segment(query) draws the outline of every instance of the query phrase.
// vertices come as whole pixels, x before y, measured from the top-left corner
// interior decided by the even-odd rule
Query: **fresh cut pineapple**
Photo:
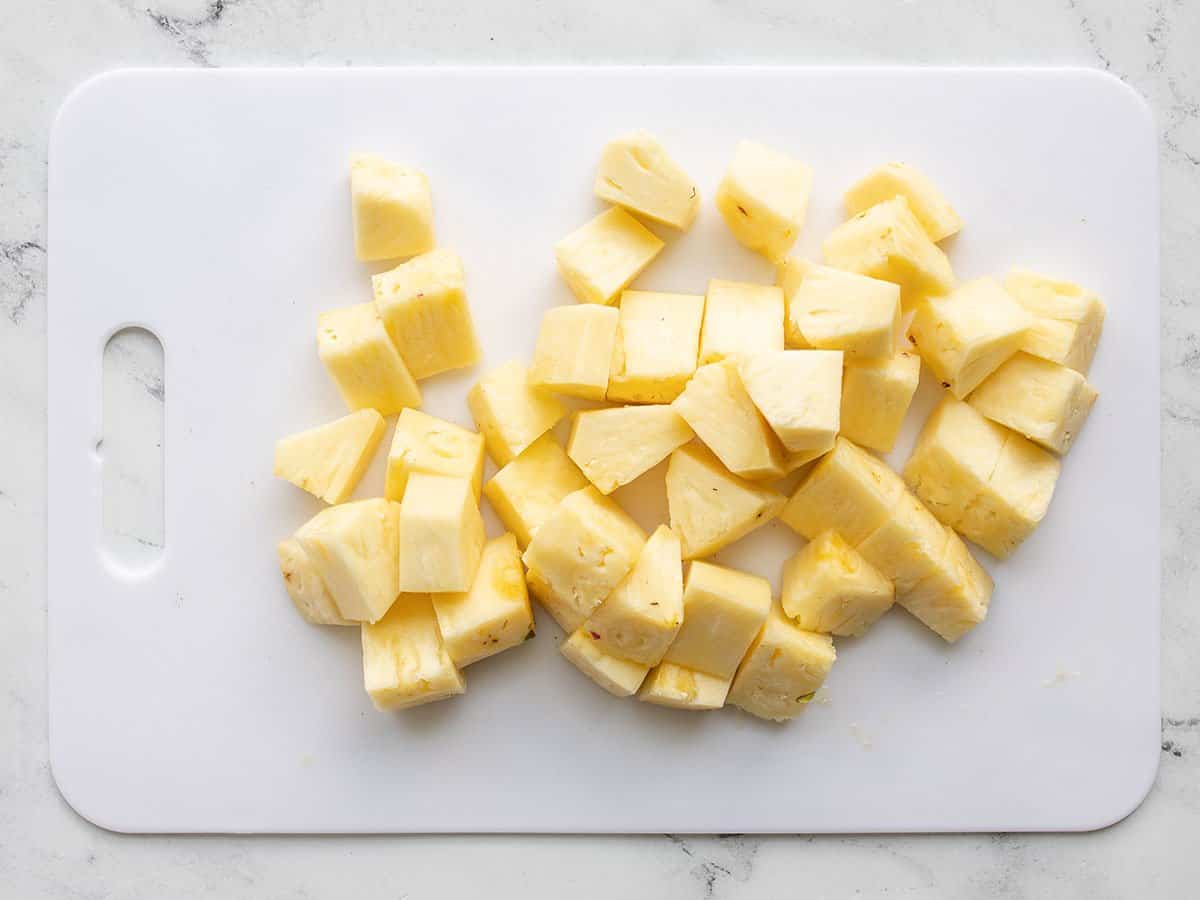
[[[1047,514],[1062,464],[1056,457],[1014,432],[1009,432],[996,465],[987,484],[967,509],[955,530],[1001,559],[1007,558],[1033,531]]]
[[[663,248],[664,243],[624,210],[615,206],[602,213],[555,245],[556,260],[560,272],[579,301],[606,305],[614,303],[621,293],[649,264]]]
[[[944,555],[947,542],[952,534],[915,496],[901,485],[890,516],[873,532],[857,544],[856,549],[867,561],[894,583],[897,594],[901,598],[934,573]]]
[[[389,337],[374,304],[367,303],[322,313],[318,319],[318,354],[350,410],[372,408],[385,416],[399,413],[404,407],[418,407],[421,401],[419,388],[401,356]]]
[[[506,528],[513,532],[520,547],[527,547],[533,535],[566,496],[588,485],[588,480],[569,458],[552,434],[548,433],[541,436],[495,474],[484,487],[484,494]]]
[[[691,563],[684,588],[683,603],[683,624],[663,659],[667,662],[704,672],[722,678],[732,677],[741,659],[765,620],[771,606],[771,587],[769,582],[757,576],[701,561]]]
[[[786,297],[787,333],[799,336],[793,342],[820,349],[843,351],[848,359],[871,359],[893,356],[901,336],[901,294],[899,286],[891,282],[815,264],[809,268],[795,290]]]
[[[485,540],[484,524],[470,482],[462,478],[414,472],[410,477],[400,506],[399,577],[401,590],[409,592],[458,592],[471,590]]]
[[[280,542],[277,548],[281,571],[287,591],[298,613],[309,623],[319,625],[353,625],[358,624],[343,617],[320,576],[316,571],[298,540],[293,537]]]
[[[1074,369],[1086,375],[1090,367],[1102,332],[1106,314],[1105,306],[1095,294],[1075,284],[1016,269],[1005,278],[1004,286],[1008,293],[1034,317],[1034,321],[1024,337],[1020,349],[1030,354]]]
[[[670,405],[644,405],[580,411],[575,415],[567,446],[567,454],[594,485],[605,495],[631,482],[666,458],[672,451],[691,440],[694,435],[687,423]]]
[[[724,706],[732,681],[732,676],[723,678],[700,671],[664,661],[651,670],[643,682],[638,696],[639,700],[671,708],[700,711],[720,709]]]
[[[446,651],[429,594],[405,593],[399,596],[384,617],[375,623],[362,625],[362,645],[365,688],[377,708],[382,711],[399,710],[447,698],[465,692],[465,686],[461,674]]]
[[[897,598],[898,603],[946,641],[953,643],[985,619],[993,589],[992,579],[981,565],[975,560],[962,540],[950,531],[941,557],[931,575]]]
[[[852,636],[861,635],[892,606],[895,596],[894,585],[869,563],[836,532],[831,530],[821,534],[785,562],[782,577],[781,605],[785,613],[806,631]]]
[[[387,462],[385,497],[399,502],[403,497],[410,474],[418,472],[428,474],[452,476],[467,479],[477,500],[480,494],[483,467],[484,439],[479,434],[414,409],[401,410],[396,424]]]
[[[384,418],[375,409],[362,409],[334,421],[282,439],[275,444],[274,475],[284,479],[330,504],[342,503],[348,498],[361,479],[386,429]]]
[[[560,644],[560,653],[599,686],[614,696],[627,697],[635,694],[649,671],[648,666],[606,653],[597,645],[597,641],[583,628],[579,628]]]
[[[468,393],[467,404],[480,432],[484,437],[487,451],[498,466],[504,466],[555,425],[566,413],[566,409],[553,395],[532,385],[529,381],[527,368],[520,362],[513,360],[488,373]]]
[[[532,385],[561,394],[602,401],[606,395],[619,315],[617,308],[592,304],[553,307],[544,313],[529,373],[529,380]]]
[[[840,351],[812,350],[781,350],[763,352],[739,358],[738,370],[741,381],[754,404],[789,454],[830,449],[839,430],[843,355]]]
[[[814,175],[807,164],[761,144],[743,140],[737,144],[733,160],[718,188],[716,204],[734,237],[747,248],[760,253],[773,261],[783,258],[792,247],[804,225]]]
[[[780,514],[783,522],[809,540],[814,540],[824,531],[835,530],[851,544],[856,545],[875,531],[889,519],[904,487],[900,478],[882,461],[840,436],[833,450],[820,459],[802,482]]]
[[[849,188],[844,197],[848,213],[856,215],[875,205],[896,197],[903,197],[931,240],[937,242],[958,232],[961,228],[961,220],[951,205],[926,175],[910,165],[900,162],[890,162],[873,170]]]
[[[384,260],[410,256],[431,250],[435,244],[431,190],[427,177],[417,170],[400,166],[377,154],[369,153],[354,153],[350,159],[350,177],[355,251],[358,259],[364,261]]]
[[[624,291],[620,298],[619,318],[609,376],[607,399],[612,402],[667,403],[676,398],[696,369],[705,301],[704,296],[640,291]]]
[[[841,435],[860,445],[884,453],[891,453],[918,386],[920,377],[920,358],[916,353],[900,352],[890,357],[864,360],[847,360],[842,375],[842,391],[839,426]]]
[[[728,702],[755,716],[773,721],[785,721],[801,713],[825,680],[836,658],[836,652],[831,637],[803,630],[786,618],[778,604],[774,605],[738,668],[728,695]]]
[[[711,279],[705,301],[702,333],[700,340],[699,363],[703,365],[741,354],[751,354],[784,349],[784,300],[782,290],[776,286]]]
[[[638,131],[613,139],[604,148],[594,182],[594,192],[601,199],[623,207],[648,218],[681,230],[688,230],[699,209],[699,193],[693,181],[669,155],[658,140],[644,131]]]
[[[295,537],[311,565],[312,570],[326,587],[343,619],[364,622],[377,622],[387,611],[399,592],[398,573],[398,535],[399,505],[380,497],[328,507],[317,514],[297,531]]]

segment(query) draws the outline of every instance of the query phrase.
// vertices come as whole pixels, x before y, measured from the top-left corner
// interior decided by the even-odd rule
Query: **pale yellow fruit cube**
[[[385,711],[405,709],[464,693],[465,686],[460,672],[451,659],[443,643],[429,594],[405,593],[398,597],[386,616],[376,623],[362,625],[363,668],[365,688],[378,710]]]
[[[898,196],[904,197],[913,213],[932,241],[937,242],[958,232],[961,228],[961,220],[952,206],[926,175],[910,165],[900,162],[890,162],[873,170],[849,188],[844,198],[848,212],[853,215]]]
[[[722,678],[731,677],[766,618],[771,606],[771,587],[767,580],[755,575],[701,561],[691,563],[684,589],[684,623],[663,659],[667,662],[694,669]]]
[[[532,385],[558,393],[594,400],[603,400],[606,394],[619,316],[617,308],[587,304],[550,308],[543,316],[529,372],[529,380]]]
[[[1078,371],[1025,353],[1018,353],[998,368],[971,393],[968,402],[983,415],[1025,436],[1036,443],[1061,455],[1067,453],[1081,430],[1098,396],[1097,392]]]
[[[400,507],[400,590],[411,592],[457,592],[469,590],[475,577],[485,539],[484,524],[470,483],[467,479],[416,472],[410,475]]]
[[[738,369],[741,380],[752,401],[789,454],[830,449],[839,430],[843,368],[843,353],[839,351],[815,350],[782,350],[764,352],[739,358]]]
[[[792,718],[802,712],[823,683],[836,659],[836,653],[832,639],[827,635],[803,630],[787,619],[777,604],[771,607],[769,614],[737,670],[728,695],[728,702],[757,717],[779,722]]]
[[[667,153],[659,141],[643,130],[616,138],[605,145],[594,182],[594,192],[600,199],[626,208],[645,217],[684,231],[690,226],[698,211],[700,202],[698,190],[690,177]]]
[[[398,547],[399,505],[381,498],[375,498],[330,507],[320,512],[298,530],[295,537],[311,564],[312,569],[325,585],[343,619],[375,623],[386,613],[399,592],[398,571]]]
[[[856,545],[881,526],[890,516],[899,496],[905,489],[900,477],[883,462],[846,439],[839,437],[833,450],[821,458],[807,475],[780,514],[783,522],[809,540],[813,540],[823,532],[832,529],[841,534],[851,545]]]
[[[619,319],[609,377],[607,399],[614,402],[666,403],[678,396],[696,369],[705,300],[704,296],[637,291],[624,291],[620,300]]]
[[[400,166],[377,154],[369,153],[355,153],[350,158],[350,176],[355,252],[358,260],[371,261],[411,256],[431,250],[435,244],[432,198],[428,179],[420,171]]]
[[[840,412],[840,433],[855,443],[885,453],[891,452],[917,389],[920,377],[920,358],[916,353],[902,352],[886,358],[870,360],[847,360],[842,376],[842,394]]]
[[[782,290],[776,286],[712,279],[707,289],[699,355],[700,365],[718,361],[732,356],[784,349],[784,300]]]
[[[577,298],[582,302],[606,305],[614,302],[620,294],[653,260],[665,245],[661,240],[620,207],[612,207],[554,245],[556,260],[560,272]]]
[[[437,249],[414,258],[389,271],[373,276],[372,280],[375,303],[389,335],[415,378],[421,379],[446,371],[473,365],[479,361],[481,353],[465,291],[465,278],[461,259],[451,250]]]
[[[751,480],[777,478],[786,472],[784,449],[775,434],[755,406],[738,373],[736,360],[729,359],[701,366],[679,396],[670,404],[731,472]]]
[[[581,627],[571,633],[569,637],[560,644],[560,653],[596,684],[614,696],[627,697],[635,694],[649,671],[649,666],[608,654],[597,646],[597,641]]]
[[[893,605],[895,593],[893,584],[834,531],[826,531],[809,543],[785,562],[782,575],[781,602],[784,612],[806,631],[853,636],[861,635]]]
[[[779,261],[776,266],[777,276],[776,284],[783,290],[785,301],[785,342],[787,347],[798,349],[810,349],[803,335],[796,330],[791,321],[791,317],[786,315],[786,306],[807,275],[817,265],[810,260],[802,257],[788,257]]]
[[[783,258],[793,245],[804,225],[813,179],[812,170],[807,164],[761,144],[749,141],[739,141],[733,160],[718,188],[716,205],[735,238],[746,247],[774,261]]]
[[[421,401],[419,388],[401,356],[389,337],[373,302],[322,313],[318,320],[318,354],[348,407],[353,410],[372,408],[385,416],[398,413],[402,408],[419,406]]]
[[[629,483],[662,461],[673,451],[693,438],[693,432],[684,419],[669,405],[644,405],[580,411],[575,415],[567,446],[567,454],[591,482],[604,494],[612,493],[616,488]]]
[[[683,621],[683,584],[680,540],[670,528],[660,525],[647,541],[631,571],[589,617],[582,629],[602,652],[648,666],[657,665],[674,639]]]
[[[945,553],[947,540],[955,536],[910,492],[902,486],[890,517],[867,537],[856,545],[858,552],[871,564],[894,583],[898,597],[902,597],[934,573]]]
[[[457,666],[462,667],[513,647],[533,636],[535,627],[519,550],[514,535],[507,533],[486,543],[483,549],[476,574],[469,592],[432,593],[432,600],[442,638],[449,656]]]
[[[1090,367],[1102,332],[1106,314],[1105,306],[1095,294],[1073,283],[1058,280],[1026,271],[1017,270],[1010,273],[1004,280],[1005,290],[1033,316],[1034,320],[1021,345],[1022,351],[1072,368],[1086,375]]]
[[[588,480],[577,468],[551,434],[545,434],[499,470],[484,486],[484,493],[506,528],[513,532],[522,549],[527,546],[533,535],[566,496],[588,485]]]
[[[330,504],[345,502],[360,481],[386,429],[385,419],[375,409],[362,409],[332,422],[283,438],[276,443],[274,461],[274,476],[284,479]]]
[[[993,278],[981,278],[962,285],[947,297],[929,297],[918,303],[909,331],[911,340],[936,377],[959,399],[964,398],[1018,349],[1033,319]]]
[[[711,555],[773,519],[784,506],[787,498],[782,494],[733,475],[706,448],[693,443],[680,448],[671,455],[665,479],[671,528],[680,536],[684,558],[689,559]]]
[[[663,662],[650,671],[639,692],[639,700],[671,708],[699,711],[719,709],[723,707],[732,682],[732,676],[723,678],[693,669],[667,662]]]
[[[388,499],[400,501],[403,497],[410,474],[416,472],[457,477],[469,480],[477,501],[481,490],[484,450],[484,440],[482,436],[463,427],[434,417],[415,409],[404,409],[398,417],[387,461],[385,495]]]
[[[898,596],[898,603],[946,641],[956,641],[985,618],[993,589],[992,579],[970,553],[963,541],[954,533],[950,532],[940,560],[933,573],[906,593]]]
[[[526,367],[514,359],[484,376],[467,394],[467,404],[479,431],[484,437],[488,453],[498,466],[504,466],[554,426],[566,413],[565,407],[551,394],[530,384]]]
[[[280,542],[277,551],[281,570],[287,591],[298,613],[309,623],[319,625],[353,625],[358,624],[343,617],[332,597],[298,540],[293,537]]]
[[[901,336],[901,306],[899,286],[891,282],[825,266],[812,266],[794,291],[787,298],[787,326],[789,333],[800,335],[799,341],[814,348],[843,351],[848,359],[871,359],[893,356]]]

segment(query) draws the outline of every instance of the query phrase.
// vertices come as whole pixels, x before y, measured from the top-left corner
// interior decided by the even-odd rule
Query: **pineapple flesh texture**
[[[843,351],[848,359],[871,359],[893,356],[901,335],[901,294],[899,286],[891,282],[816,264],[808,270],[794,292],[787,296],[787,332],[800,335],[800,342],[814,348]]]
[[[318,320],[318,354],[350,410],[373,408],[384,416],[396,414],[406,407],[418,407],[421,401],[419,388],[401,356],[389,337],[374,304],[367,303],[322,313]]]
[[[776,261],[786,256],[803,228],[812,187],[813,173],[808,165],[771,148],[749,141],[740,141],[735,150],[734,158],[718,188],[716,205],[734,237],[747,248]]]
[[[942,556],[931,575],[904,594],[898,596],[897,602],[947,642],[954,642],[985,619],[994,584],[989,575],[970,553],[965,544],[955,533],[949,532]]]
[[[643,130],[612,139],[604,148],[594,182],[594,193],[601,199],[668,226],[685,231],[690,227],[699,209],[699,193],[694,183],[684,170],[671,158],[658,140]]]
[[[683,597],[684,619],[682,626],[663,659],[667,662],[704,672],[722,678],[733,677],[740,661],[764,622],[771,607],[771,586],[767,580],[757,576],[701,561],[691,563],[685,584]]]
[[[469,481],[477,501],[480,494],[483,468],[484,442],[482,435],[414,409],[404,409],[398,418],[388,456],[385,486],[385,495],[389,500],[402,501],[410,474],[420,473],[458,477]]]
[[[565,407],[549,393],[534,387],[529,382],[527,369],[521,362],[513,360],[488,373],[468,393],[467,404],[479,431],[484,437],[488,453],[498,466],[506,465],[556,424],[566,413]]]
[[[610,655],[598,647],[595,640],[584,629],[579,628],[560,644],[560,653],[595,683],[609,693],[617,697],[628,697],[636,693],[649,671],[649,667],[633,661]]]
[[[485,540],[484,524],[469,481],[455,477],[415,473],[410,476],[400,507],[400,545],[399,552],[400,590],[410,592],[460,592],[469,590],[475,577]]]
[[[752,354],[784,349],[784,301],[782,289],[775,286],[712,279],[709,283],[705,303],[698,363],[703,365],[741,354]]]
[[[847,360],[842,376],[842,392],[840,412],[840,433],[857,444],[888,454],[893,448],[918,386],[920,377],[920,357],[914,353],[900,352],[891,357],[873,360]]]
[[[782,576],[781,604],[784,612],[806,631],[848,636],[860,636],[893,605],[895,593],[893,584],[869,563],[835,531],[826,531],[786,561]]]
[[[799,331],[795,327],[791,317],[786,308],[807,275],[817,265],[810,260],[802,257],[787,257],[778,262],[776,268],[777,275],[776,282],[783,292],[785,300],[785,340],[787,347],[797,349],[810,349],[810,346]]]
[[[362,477],[386,429],[384,418],[375,409],[363,409],[331,422],[282,439],[275,444],[274,475],[284,479],[330,504],[341,504],[350,496]]]
[[[335,602],[297,539],[293,537],[280,542],[277,549],[281,571],[287,591],[298,613],[309,623],[317,625],[356,625],[357,623],[343,618]]]
[[[668,403],[678,396],[696,369],[705,301],[704,296],[638,291],[624,291],[620,301],[619,318],[610,370],[607,398],[610,402],[645,403]]]
[[[562,394],[593,400],[604,400],[607,390],[619,316],[619,311],[612,307],[586,304],[551,308],[544,313],[529,373],[529,381],[533,386]]]
[[[814,540],[823,532],[830,529],[837,530],[851,545],[856,545],[875,531],[888,520],[904,487],[899,477],[880,460],[840,436],[833,450],[821,459],[802,482],[779,516],[783,522],[809,540]]]
[[[355,153],[350,158],[350,177],[355,255],[360,261],[375,261],[411,256],[429,251],[435,246],[432,199],[429,182],[424,173],[400,166],[379,155],[370,153]]]
[[[1105,306],[1096,295],[1075,284],[1016,269],[1005,278],[1004,287],[1035,319],[1026,334],[1020,349],[1030,354],[1074,369],[1085,375],[1089,370],[1102,333],[1106,312]]]
[[[378,623],[362,625],[364,685],[376,708],[382,711],[400,710],[462,694],[466,690],[461,674],[444,647],[431,600],[426,593],[406,593],[400,595],[385,616]]]
[[[782,350],[764,352],[738,359],[739,376],[752,401],[789,454],[830,449],[839,430],[844,355],[839,351],[817,350]]]
[[[919,583],[934,574],[945,552],[946,544],[952,533],[902,485],[890,517],[868,537],[857,544],[856,549],[870,563],[894,583],[898,597],[902,598]]]
[[[772,606],[769,614],[737,670],[728,695],[728,702],[757,717],[778,722],[786,721],[800,714],[823,683],[836,659],[834,644],[829,635],[806,631],[793,624],[776,604]]]
[[[495,474],[484,487],[484,494],[506,528],[513,532],[519,545],[524,549],[543,522],[550,517],[560,502],[568,495],[588,485],[588,480],[569,458],[552,434],[544,434]]]
[[[645,405],[581,411],[576,414],[567,445],[567,454],[590,481],[604,494],[610,494],[619,487],[631,482],[666,458],[671,452],[691,440],[694,434],[684,419],[669,405]]]
[[[649,672],[639,691],[639,700],[670,708],[700,711],[720,709],[724,706],[732,681],[732,677],[721,678],[704,672],[667,662],[662,662]]]
[[[931,241],[938,242],[958,232],[961,228],[961,220],[952,206],[926,175],[915,168],[902,162],[890,162],[873,170],[849,188],[844,198],[848,213],[856,215],[875,205],[898,196],[904,197],[913,213]]]
[[[579,301],[607,305],[616,301],[620,294],[653,260],[665,244],[624,210],[615,206],[602,213],[555,245],[556,260],[560,272]]]

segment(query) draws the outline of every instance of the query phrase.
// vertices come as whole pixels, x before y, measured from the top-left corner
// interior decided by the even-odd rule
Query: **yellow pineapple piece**
[[[363,409],[329,423],[283,438],[276,443],[274,461],[274,475],[284,479],[330,504],[342,503],[351,495],[369,464],[386,428],[384,418],[374,409]]]
[[[790,315],[787,314],[786,307],[804,279],[817,264],[804,257],[786,257],[778,262],[776,267],[777,275],[776,283],[783,292],[785,300],[785,343],[788,348],[799,349],[812,349],[808,343],[795,327]]]
[[[465,687],[461,674],[446,651],[429,595],[422,593],[404,593],[399,596],[386,615],[376,623],[362,625],[363,668],[365,688],[378,710],[385,711],[404,709],[464,693]]]
[[[812,186],[813,172],[807,164],[760,144],[741,140],[736,147],[734,158],[718,189],[715,202],[732,233],[741,244],[773,261],[783,258],[791,248],[803,227]]]
[[[620,301],[619,318],[609,376],[607,399],[613,402],[667,403],[678,396],[696,369],[705,300],[704,296],[638,291],[624,291]]]
[[[685,172],[679,167],[655,138],[643,130],[612,139],[604,148],[594,183],[594,192],[600,199],[626,208],[645,217],[681,230],[689,228],[699,209],[699,194],[695,185]]]
[[[732,682],[732,676],[723,678],[668,662],[662,662],[651,670],[643,682],[639,695],[639,700],[671,708],[702,711],[719,709],[723,707]]]
[[[826,530],[836,530],[851,544],[856,545],[880,527],[890,517],[899,495],[905,490],[901,479],[880,460],[847,440],[839,437],[833,450],[820,459],[798,488],[780,514],[783,522],[809,540],[813,540]]]
[[[617,308],[587,304],[551,308],[544,313],[529,373],[529,380],[532,385],[562,394],[603,401],[607,390],[619,315]]]
[[[1034,316],[1034,321],[1024,337],[1020,349],[1028,353],[1074,369],[1086,375],[1090,367],[1102,332],[1106,314],[1105,306],[1096,295],[1075,284],[1016,269],[1005,278],[1004,287],[1012,297]]]
[[[895,594],[893,584],[868,562],[835,531],[826,531],[787,560],[783,568],[781,602],[784,612],[806,631],[854,636],[861,635],[894,604]]]
[[[390,339],[374,305],[367,303],[322,313],[318,320],[318,354],[348,407],[353,410],[372,408],[384,416],[398,413],[402,408],[420,406],[420,391],[400,354]]]
[[[560,645],[561,654],[600,687],[617,697],[627,697],[635,694],[649,671],[649,667],[635,662],[608,654],[598,647],[596,642],[584,629],[580,628],[571,633]]]
[[[738,668],[728,695],[728,702],[755,716],[773,721],[785,721],[801,713],[826,678],[836,658],[836,652],[832,640],[828,635],[802,630],[786,618],[777,604],[773,604],[769,614]]]
[[[870,360],[847,360],[842,376],[842,392],[840,412],[840,433],[850,440],[862,446],[885,453],[891,452],[919,383],[920,373],[920,357],[914,353],[902,352],[886,358]]]
[[[764,352],[738,359],[738,370],[741,381],[754,404],[789,454],[829,450],[839,429],[843,354],[839,351],[813,350],[782,350]]]
[[[298,613],[309,623],[319,625],[353,625],[358,624],[343,617],[321,578],[316,571],[298,540],[293,537],[280,542],[277,549],[281,570],[287,591]]]
[[[575,416],[567,446],[567,454],[594,485],[604,494],[612,493],[617,488],[632,481],[662,461],[673,451],[693,438],[693,432],[684,419],[669,405],[644,405],[580,411]]]
[[[766,618],[771,606],[771,588],[769,582],[757,576],[701,561],[691,563],[685,584],[683,598],[684,622],[663,661],[704,672],[722,678],[731,677]]]
[[[875,205],[899,196],[904,197],[913,213],[932,241],[937,242],[958,232],[961,228],[961,221],[952,206],[926,175],[910,165],[899,162],[890,162],[873,170],[853,185],[845,194],[845,203],[849,214],[856,215]]]
[[[398,573],[398,533],[399,505],[381,498],[375,498],[329,507],[321,511],[297,531],[295,537],[311,565],[312,570],[326,587],[343,619],[368,622],[378,621],[387,611],[399,592]]]
[[[414,409],[404,409],[398,418],[387,462],[385,497],[399,502],[403,497],[410,474],[417,472],[463,478],[469,481],[477,501],[480,494],[483,467],[484,441],[482,435]]]
[[[793,292],[786,297],[787,333],[800,336],[794,342],[821,349],[843,351],[848,359],[871,359],[893,356],[901,336],[901,303],[899,286],[891,282],[815,264],[809,268]]]
[[[498,471],[484,487],[484,493],[506,528],[513,532],[522,549],[527,546],[533,535],[566,496],[588,485],[588,480],[577,468],[551,434],[544,434]]]
[[[946,543],[953,534],[902,485],[890,516],[871,534],[856,545],[857,551],[871,564],[895,584],[897,595],[902,598],[921,582],[934,574],[946,550]]]
[[[468,393],[467,404],[480,432],[484,437],[487,451],[497,465],[504,466],[554,426],[566,413],[566,409],[553,395],[530,384],[525,366],[514,359],[484,376]]]
[[[469,590],[475,577],[485,539],[484,525],[470,482],[462,478],[416,472],[410,475],[400,508],[400,590],[408,592],[457,592]]]
[[[357,152],[350,157],[350,176],[355,250],[358,260],[371,261],[411,256],[428,251],[435,246],[432,199],[428,179],[420,171],[400,166],[377,154]]]
[[[644,270],[663,248],[663,242],[620,207],[612,207],[554,245],[558,269],[579,301],[607,305],[613,303],[624,289]]]
[[[904,594],[898,595],[897,602],[945,640],[949,642],[956,641],[985,618],[994,586],[989,575],[972,556],[963,541],[954,533],[950,532],[941,557],[932,574]]]
[[[700,340],[699,361],[701,365],[714,362],[740,354],[750,354],[784,349],[784,302],[782,290],[775,286],[712,279],[709,283],[704,307],[703,326]]]

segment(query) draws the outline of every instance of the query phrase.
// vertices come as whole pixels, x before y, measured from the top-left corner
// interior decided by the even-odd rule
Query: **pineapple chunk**
[[[814,540],[825,530],[837,530],[851,545],[856,545],[886,522],[904,489],[901,479],[880,460],[840,436],[833,450],[821,459],[801,484],[780,515],[783,522],[809,540]]]
[[[960,399],[964,398],[1018,349],[1033,318],[992,278],[982,278],[964,284],[949,296],[927,298],[918,304],[910,329],[911,338],[921,356],[938,378]]]
[[[920,297],[930,294],[945,294],[954,288],[955,278],[949,260],[943,251],[931,241],[903,197],[896,197],[868,208],[836,228],[823,243],[824,259],[829,266],[900,284],[902,291],[902,300],[906,307]]]
[[[1025,353],[1019,353],[1002,365],[976,388],[969,398],[969,403],[983,415],[1024,435],[1036,443],[1061,455],[1067,453],[1085,422],[1098,395],[1096,391],[1078,371]]]
[[[643,683],[639,695],[640,700],[667,707],[689,710],[714,710],[723,707],[732,682],[732,676],[723,678],[667,662],[663,662],[650,671]]]
[[[1034,323],[1026,333],[1020,349],[1028,353],[1074,369],[1086,375],[1092,362],[1102,331],[1106,313],[1105,306],[1096,295],[1072,283],[1055,280],[1031,272],[1016,270],[1007,275],[1004,285],[1009,294],[1034,316]]]
[[[671,528],[680,536],[683,556],[687,559],[707,556],[739,539],[774,518],[784,506],[786,499],[782,494],[732,475],[711,453],[699,445],[691,444],[678,449],[671,455],[665,480]]]
[[[718,189],[716,204],[732,233],[741,244],[773,261],[785,256],[796,240],[804,224],[814,175],[807,164],[760,144],[741,140],[736,147],[734,158]]]
[[[608,654],[598,647],[596,642],[584,629],[580,628],[571,633],[570,637],[560,644],[560,653],[600,687],[617,697],[627,697],[635,694],[649,671],[648,666]]]
[[[460,592],[469,590],[475,577],[485,539],[484,525],[470,482],[466,479],[418,472],[410,475],[400,508],[400,590],[410,592]]]
[[[506,528],[512,531],[521,547],[526,547],[536,531],[567,495],[587,486],[587,480],[565,453],[552,434],[544,434],[494,475],[484,487],[484,493]]]
[[[282,439],[275,444],[274,475],[284,479],[330,504],[342,503],[350,496],[369,464],[386,428],[384,418],[374,409],[362,409],[334,421]]]
[[[902,352],[888,358],[869,360],[847,360],[842,376],[842,392],[840,412],[840,433],[855,443],[885,453],[891,452],[919,383],[920,373],[920,357],[914,353]]]
[[[398,537],[399,505],[381,498],[375,498],[330,507],[320,512],[297,531],[295,537],[310,562],[313,571],[325,585],[342,619],[370,622],[378,621],[390,607],[398,594]]]
[[[579,301],[606,305],[613,303],[624,289],[644,270],[663,248],[662,241],[621,208],[613,206],[556,244],[555,254],[558,269]]]
[[[897,594],[901,597],[913,590],[915,586],[935,573],[946,551],[946,543],[954,535],[902,485],[889,518],[866,538],[858,543],[856,548],[863,557],[895,584]]]
[[[469,480],[477,501],[480,494],[483,467],[484,441],[481,435],[414,409],[404,409],[398,417],[387,462],[385,497],[399,502],[403,497],[410,474],[418,472],[428,474],[452,476]]]
[[[804,279],[815,266],[810,259],[799,257],[787,257],[777,263],[777,284],[783,292],[786,306],[800,286]],[[811,349],[804,338],[795,328],[790,316],[785,311],[785,341],[787,347],[797,349]]]
[[[774,286],[711,279],[707,290],[699,352],[699,363],[703,365],[741,354],[750,354],[784,349],[783,329],[784,303],[782,290]]]
[[[699,196],[696,186],[684,171],[679,167],[655,138],[642,130],[611,140],[604,148],[594,183],[594,192],[600,199],[626,208],[647,218],[681,230],[689,228],[699,209]]]
[[[869,563],[835,531],[826,531],[787,560],[783,568],[781,600],[783,610],[802,630],[848,636],[861,635],[893,605],[895,594],[893,584]]]
[[[533,635],[535,628],[519,551],[514,535],[507,533],[488,542],[483,549],[476,575],[469,591],[432,594],[432,601],[446,650],[455,665],[462,667],[520,644]]]
[[[961,228],[961,221],[951,205],[927,176],[913,167],[900,162],[890,162],[872,171],[857,182],[846,192],[844,199],[848,212],[853,215],[898,196],[904,197],[912,212],[932,241],[937,242],[958,232]]]
[[[281,570],[288,593],[297,611],[308,622],[319,625],[353,625],[358,624],[342,617],[332,597],[297,539],[293,537],[280,542],[277,549]]]
[[[506,465],[558,422],[567,413],[562,404],[550,394],[530,385],[525,365],[513,360],[487,374],[468,393],[467,404],[480,432],[484,437],[488,453],[498,466]]]
[[[683,585],[680,540],[667,526],[660,525],[647,541],[632,570],[591,615],[582,628],[593,640],[596,647],[604,653],[648,666],[657,665],[674,639],[683,621]]]
[[[461,259],[451,250],[437,249],[414,258],[389,271],[373,276],[372,283],[375,303],[389,335],[414,377],[420,379],[453,369],[471,366],[479,361],[481,353],[465,291],[465,278]]]
[[[406,593],[400,595],[385,616],[378,623],[362,625],[363,668],[365,688],[378,710],[385,711],[403,709],[465,693],[465,686],[461,674],[452,661],[444,646],[430,597],[423,593]]]
[[[826,678],[836,658],[836,652],[832,640],[828,635],[802,630],[787,619],[775,603],[738,669],[728,695],[728,702],[755,716],[774,721],[784,721],[801,713]]]
[[[355,252],[361,262],[390,259],[424,253],[435,246],[432,199],[428,179],[420,171],[399,166],[376,154],[356,152],[350,159],[350,176]]]
[[[749,479],[779,478],[785,471],[784,451],[777,437],[759,413],[738,374],[736,360],[730,359],[701,366],[680,395],[671,405],[731,472]]]
[[[678,396],[696,369],[705,300],[704,296],[636,291],[625,291],[620,300],[619,319],[609,377],[607,400],[615,402],[666,403]]]
[[[645,405],[580,411],[575,416],[567,446],[567,454],[594,485],[605,495],[632,481],[662,461],[673,451],[693,438],[693,432],[684,419],[669,405]]]
[[[954,642],[985,618],[993,588],[992,579],[972,556],[963,541],[955,534],[950,532],[941,558],[933,574],[904,594],[898,596],[898,603],[946,641]]]
[[[722,678],[732,677],[741,659],[765,620],[771,607],[771,587],[768,581],[757,576],[701,561],[691,563],[685,585],[683,597],[684,623],[663,659],[667,662],[694,669]]]
[[[847,359],[870,359],[893,356],[901,334],[901,313],[900,288],[891,282],[815,264],[808,270],[793,293],[787,295],[787,332],[800,337],[794,342],[821,349],[845,351]]]
[[[607,389],[619,315],[617,308],[589,304],[551,308],[544,313],[529,373],[529,380],[532,385],[559,393],[594,400],[604,400]]]
[[[789,453],[830,449],[839,430],[843,354],[839,351],[811,350],[780,350],[764,352],[740,358],[737,364],[740,378],[753,403]]]
[[[616,503],[589,486],[568,495],[536,532],[524,554],[523,560],[531,575],[536,572],[551,602],[544,604],[566,632],[575,631],[631,570],[646,540],[644,532]]]
[[[419,389],[400,354],[390,339],[374,305],[366,303],[320,314],[318,322],[318,354],[348,407],[353,410],[372,408],[385,416],[398,413],[402,408],[419,406],[421,401]]]

